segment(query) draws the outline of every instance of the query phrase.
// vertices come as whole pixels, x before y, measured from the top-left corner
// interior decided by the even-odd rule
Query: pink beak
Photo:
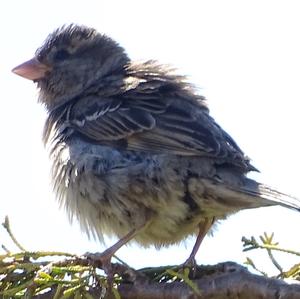
[[[39,62],[36,58],[34,58],[27,61],[12,69],[12,72],[27,79],[32,80],[37,80],[42,78],[45,77],[46,73],[50,71],[52,68],[48,66]]]

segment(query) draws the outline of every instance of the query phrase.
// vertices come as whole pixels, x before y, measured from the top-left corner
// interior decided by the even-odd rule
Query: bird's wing
[[[87,137],[97,142],[107,141],[114,141],[130,137],[133,134],[152,129],[155,125],[155,120],[153,116],[145,111],[131,107],[122,107],[122,100],[106,98],[99,99],[93,96],[92,96],[83,99],[75,106],[70,115],[70,121],[77,129],[80,132]]]
[[[166,153],[184,155],[210,156],[228,159],[229,162],[248,165],[248,161],[241,150],[233,140],[209,115],[206,107],[195,102],[184,101],[177,97],[173,97],[160,99],[155,97],[151,99],[148,97],[136,99],[112,98],[98,98],[94,96],[90,96],[81,100],[72,107],[69,120],[78,132],[94,142],[106,144],[118,144],[128,150],[136,150],[155,153]]]

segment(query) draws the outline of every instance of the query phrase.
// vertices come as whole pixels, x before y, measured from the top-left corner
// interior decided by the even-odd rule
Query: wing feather
[[[158,93],[156,97],[152,94],[150,99],[143,97],[139,98],[138,96],[127,98],[103,98],[95,96],[77,102],[72,108],[70,115],[70,122],[75,128],[75,129],[93,142],[107,144],[116,145],[116,141],[127,141],[121,143],[125,150],[136,150],[154,153],[168,153],[188,156],[193,155],[223,158],[229,162],[238,165],[244,165],[244,167],[251,169],[249,162],[232,138],[215,123],[214,119],[209,116],[207,108],[196,102],[188,102],[176,97],[161,98]]]

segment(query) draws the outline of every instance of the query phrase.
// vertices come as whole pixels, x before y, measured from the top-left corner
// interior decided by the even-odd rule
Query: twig
[[[268,277],[267,273],[263,271],[258,268],[257,267],[251,258],[247,257],[246,260],[247,261],[243,264],[251,266],[252,268],[261,274],[266,277]]]
[[[295,255],[300,256],[300,252],[299,252],[292,250],[279,247],[277,244],[260,244],[256,241],[254,237],[251,237],[251,239],[247,239],[246,237],[243,237],[242,240],[244,248],[243,250],[244,252],[247,251],[255,249],[261,249],[274,250],[291,254]]]
[[[5,219],[4,223],[2,223],[3,227],[5,228],[9,235],[12,240],[18,248],[22,251],[26,251],[26,250],[16,239],[13,234],[11,230],[8,216],[6,216]]]
[[[280,274],[284,273],[283,272],[283,269],[280,265],[276,260],[272,253],[273,252],[269,249],[267,249],[267,254],[268,252],[269,257],[271,260],[274,266],[279,270]]]

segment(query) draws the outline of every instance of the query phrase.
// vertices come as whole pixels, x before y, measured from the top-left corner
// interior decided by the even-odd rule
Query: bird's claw
[[[111,265],[111,261],[112,255],[109,253],[105,251],[103,252],[98,252],[94,253],[86,252],[84,255],[85,258],[89,260],[92,264],[96,265],[104,270],[106,274],[108,274],[110,273],[112,268]]]

